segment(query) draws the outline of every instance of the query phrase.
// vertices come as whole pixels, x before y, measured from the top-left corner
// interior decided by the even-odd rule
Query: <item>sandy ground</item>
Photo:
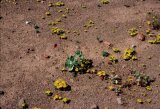
[[[160,109],[160,78],[160,45],[152,45],[145,41],[141,41],[136,38],[133,38],[128,35],[127,30],[133,27],[137,27],[139,31],[144,32],[147,28],[146,21],[148,12],[160,13],[160,0],[110,0],[110,3],[106,5],[96,6],[99,4],[98,0],[61,0],[65,3],[65,7],[48,7],[48,2],[56,2],[56,0],[47,0],[42,3],[35,0],[18,0],[16,5],[13,3],[6,0],[1,0],[0,7],[0,16],[2,17],[0,20],[0,46],[1,50],[0,55],[0,88],[5,92],[4,95],[0,95],[0,105],[1,109],[18,109],[18,103],[21,98],[25,99],[29,105],[29,109],[35,107],[39,107],[42,109],[90,109],[93,104],[97,104],[100,109],[104,109],[106,106],[110,109]],[[146,91],[145,88],[135,87],[131,88],[131,90],[125,90],[121,97],[125,99],[126,103],[125,105],[118,105],[116,99],[117,97],[114,92],[106,90],[105,87],[110,84],[107,80],[103,81],[95,75],[86,74],[82,75],[78,75],[75,79],[69,72],[64,73],[60,70],[64,65],[64,63],[68,55],[73,55],[78,46],[87,58],[92,59],[97,69],[102,69],[107,71],[115,71],[115,73],[125,78],[125,76],[130,74],[130,69],[140,71],[157,79],[152,85],[152,91]],[[105,43],[100,43],[95,39],[99,36],[106,42],[110,42],[116,47],[123,51],[125,49],[134,45],[138,46],[136,48],[138,59],[137,61],[124,61],[121,57],[123,53],[114,54],[119,60],[118,64],[108,65],[107,62],[107,58],[105,59],[101,56],[101,52],[104,50],[114,53]],[[58,13],[57,10],[67,8],[71,9],[69,15],[60,22],[57,26],[65,29],[71,31],[71,32],[67,34],[68,40],[61,40],[58,36],[51,33],[48,23],[60,17],[63,13]],[[62,78],[67,81],[70,86],[71,84],[72,90],[71,91],[63,92],[54,90],[53,81],[58,78]],[[54,94],[58,94],[70,98],[71,102],[68,104],[63,104],[62,102],[56,101],[48,97],[43,93],[47,89],[52,90]],[[90,19],[95,22],[95,26],[90,28],[88,32],[84,32],[85,28],[82,26]],[[137,98],[152,99],[152,103],[139,104],[135,102]],[[40,33],[36,33],[33,24],[38,24]],[[42,19],[48,9],[51,13],[51,16],[48,16],[44,19]],[[73,31],[77,31],[81,35],[76,35]],[[25,24],[26,21],[31,21],[31,24]],[[145,64],[147,67],[143,69],[142,64]],[[148,96],[142,96],[142,93],[146,93]],[[103,60],[105,64],[99,65]],[[55,49],[54,44],[59,44]],[[85,4],[86,8],[80,6]],[[128,4],[130,7],[123,6]],[[153,58],[148,59],[149,55]],[[153,32],[157,33],[160,31],[155,31]],[[50,59],[45,57],[50,56]],[[150,39],[148,36],[146,40]],[[113,30],[117,30],[114,33]]]

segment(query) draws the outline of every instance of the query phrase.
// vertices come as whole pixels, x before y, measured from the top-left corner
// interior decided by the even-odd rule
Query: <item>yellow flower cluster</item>
[[[96,73],[96,70],[94,69],[89,69],[85,72],[90,73]]]
[[[64,98],[60,97],[62,96],[56,95],[52,98],[55,100],[60,100],[64,103],[69,103],[70,101],[70,99],[65,97]]]
[[[112,50],[116,53],[120,52],[121,51],[117,48],[112,48]]]
[[[32,109],[40,109],[42,108],[35,107]]]
[[[56,6],[60,7],[65,5],[63,2],[59,1],[55,3],[55,7]]]
[[[136,60],[137,58],[135,55],[136,52],[135,51],[133,48],[129,48],[124,51],[123,59],[127,60],[132,59],[132,60]]]
[[[89,28],[93,26],[94,26],[95,23],[91,20],[89,20],[84,26],[84,27]]]
[[[61,35],[66,32],[64,30],[57,27],[54,27],[51,29],[52,33],[59,35]]]
[[[54,98],[52,99],[57,100],[62,100],[62,97],[58,95],[56,95],[52,97]]]
[[[58,79],[54,82],[54,86],[57,88],[55,89],[64,89],[68,87],[68,84],[62,79]]]
[[[51,96],[52,94],[53,93],[49,90],[46,90],[45,93],[47,96]]]
[[[160,44],[160,34],[158,34],[155,40],[148,40],[149,43],[154,44]]]
[[[110,61],[115,63],[119,60],[117,59],[116,59],[112,54],[109,58]]]
[[[108,4],[109,2],[109,0],[101,0],[99,1],[103,4]]]
[[[138,33],[137,29],[136,28],[132,28],[128,30],[129,35],[133,37],[137,35]]]
[[[104,71],[99,71],[98,70],[97,75],[101,77],[102,76],[106,76],[106,72]]]

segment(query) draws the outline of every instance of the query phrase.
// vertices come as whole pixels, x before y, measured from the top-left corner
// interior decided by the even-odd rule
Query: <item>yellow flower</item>
[[[138,99],[136,100],[138,104],[139,103],[142,104],[143,102],[143,100],[142,99]]]
[[[129,35],[133,37],[137,35],[138,33],[136,28],[132,28],[128,30]]]
[[[67,39],[67,36],[64,34],[63,33],[60,37],[60,39]]]
[[[52,15],[51,14],[48,10],[45,14],[48,16]]]
[[[52,33],[59,35],[61,35],[66,32],[64,30],[57,27],[54,27],[51,29]]]
[[[54,86],[58,89],[63,89],[67,88],[68,85],[67,84],[63,79],[58,79],[54,82]]]
[[[65,5],[63,2],[59,1],[60,2],[56,2],[55,5],[60,7]]]
[[[106,72],[104,71],[98,71],[97,74],[99,76],[106,76]]]
[[[120,52],[121,51],[117,48],[112,48],[112,50],[116,53]]]
[[[40,109],[42,108],[35,107],[32,109]]]
[[[112,86],[108,86],[108,89],[111,91],[115,90],[114,89],[114,87]]]
[[[53,93],[49,90],[46,90],[45,93],[47,96],[51,96],[52,94]]]
[[[147,86],[146,89],[146,90],[151,91],[152,91],[152,90],[151,86]]]
[[[56,95],[52,98],[55,100],[62,100],[62,97],[58,95]]]
[[[64,98],[61,100],[65,103],[69,103],[70,99],[66,98]]]
[[[133,76],[128,76],[128,80],[127,78],[128,81],[133,81],[134,76],[133,78]]]
[[[109,2],[109,0],[101,0],[99,1],[103,4],[108,4]]]

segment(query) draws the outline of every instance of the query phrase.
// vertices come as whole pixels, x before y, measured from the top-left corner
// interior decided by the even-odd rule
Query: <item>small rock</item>
[[[114,46],[110,43],[111,42],[106,41],[105,40],[104,44],[110,47]]]
[[[24,22],[27,24],[28,24],[32,23],[29,21]]]
[[[95,104],[94,103],[91,107],[91,109],[99,109],[99,106]]]
[[[4,92],[2,88],[0,88],[0,95],[4,95]]]
[[[146,40],[145,39],[145,35],[142,33],[138,33],[137,38],[142,41]]]
[[[130,47],[135,48],[136,48],[136,45],[133,45]]]
[[[123,99],[119,97],[118,99],[117,97],[117,102],[119,105],[123,105],[124,104],[122,100]]]

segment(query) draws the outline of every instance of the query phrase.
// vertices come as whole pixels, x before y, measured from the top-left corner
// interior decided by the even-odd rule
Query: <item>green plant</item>
[[[137,85],[139,85],[143,87],[146,87],[150,85],[150,83],[154,81],[154,79],[151,79],[149,76],[136,71],[132,71],[132,73],[136,79]]]
[[[102,51],[102,56],[105,57],[109,56],[109,53],[105,51]]]
[[[75,52],[74,56],[72,56],[68,57],[65,63],[65,67],[69,70],[67,71],[74,72],[78,72],[83,73],[87,72],[88,69],[92,67],[92,62],[93,64],[92,60],[86,59],[85,60],[84,56],[82,52],[78,50],[78,51]]]
[[[152,20],[152,24],[151,22],[153,29],[160,29],[160,19],[156,16],[154,16]]]

